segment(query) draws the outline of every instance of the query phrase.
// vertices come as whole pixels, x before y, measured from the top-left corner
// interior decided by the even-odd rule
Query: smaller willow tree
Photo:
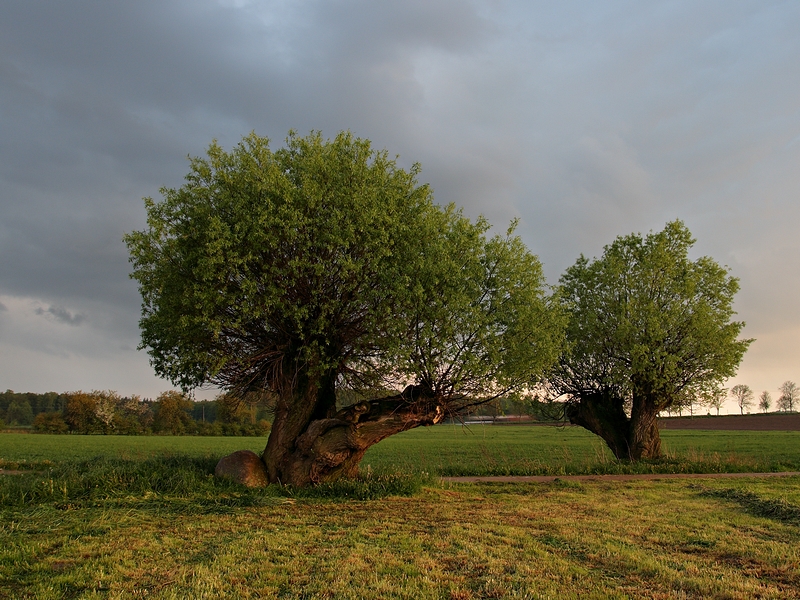
[[[303,486],[355,474],[366,449],[389,435],[467,412],[474,406],[525,388],[539,380],[560,354],[564,324],[559,306],[546,294],[541,264],[512,233],[489,238],[486,220],[471,221],[453,208],[434,205],[429,187],[417,183],[418,166],[404,171],[383,152],[375,152],[368,141],[343,133],[328,141],[316,133],[301,138],[290,132],[285,148],[272,152],[267,139],[251,134],[229,153],[212,143],[207,158],[194,158],[184,187],[162,190],[163,202],[146,201],[149,228],[125,236],[142,296],[142,346],[147,348],[156,372],[186,389],[211,383],[240,398],[267,395],[274,406],[274,419],[263,458],[271,481]]]
[[[751,340],[737,340],[744,323],[732,321],[732,301],[739,283],[711,258],[688,259],[688,252],[694,241],[682,221],[673,221],[657,234],[621,236],[604,249],[603,257],[591,261],[582,256],[561,276],[560,297],[569,315],[567,348],[549,382],[557,394],[567,396],[567,415],[571,422],[582,426],[603,438],[618,459],[657,458],[660,454],[660,439],[656,416],[688,397],[702,397],[734,374]]]

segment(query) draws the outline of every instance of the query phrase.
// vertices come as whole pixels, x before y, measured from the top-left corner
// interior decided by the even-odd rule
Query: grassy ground
[[[800,531],[799,478],[756,480],[749,497],[737,497],[729,481],[556,483],[546,484],[429,486],[414,496],[363,501],[281,497],[262,491],[258,497],[220,491],[227,501],[212,505],[187,496],[145,495],[6,508],[0,526],[0,597],[9,598],[404,598],[793,598],[800,588]],[[796,513],[773,511],[770,498]]]
[[[596,439],[575,428],[479,427],[466,436],[459,428],[440,427],[393,436],[371,450],[365,461],[370,478],[307,491],[272,487],[254,491],[212,478],[216,458],[238,448],[262,449],[260,439],[0,435],[0,466],[28,468],[27,474],[0,477],[0,598],[447,598],[800,598],[800,478],[614,482],[557,482],[542,484],[441,484],[437,478],[418,474],[470,469],[476,472],[579,472],[619,468]],[[641,469],[697,468],[716,464],[720,470],[743,470],[748,466],[798,465],[798,433],[690,432],[663,432],[669,459]]]
[[[600,438],[578,427],[506,426],[473,426],[468,429],[459,425],[417,429],[386,439],[367,453],[363,463],[377,469],[398,468],[404,471],[425,472],[440,475],[543,475],[648,472],[716,472],[800,470],[800,432],[692,431],[662,431],[665,458],[652,463],[619,463]]]
[[[477,425],[467,428],[457,425],[416,429],[388,438],[368,451],[362,465],[379,472],[399,471],[443,475],[515,475],[650,472],[715,472],[800,470],[800,432],[695,431],[669,430],[661,432],[666,458],[655,463],[618,463],[599,438],[577,427],[489,426]],[[250,449],[260,453],[266,444],[266,438],[193,437],[145,436],[140,437],[0,434],[0,468],[35,468],[44,461],[83,460],[97,456],[132,458],[137,459],[172,453],[198,457],[219,457],[239,449]]]
[[[14,463],[23,467],[45,462],[59,462],[73,460],[85,460],[99,456],[138,459],[167,454],[179,454],[197,457],[208,456],[220,457],[241,449],[249,449],[260,453],[266,445],[267,438],[247,437],[155,436],[70,435],[26,434],[8,434],[0,433],[0,468],[13,468]]]

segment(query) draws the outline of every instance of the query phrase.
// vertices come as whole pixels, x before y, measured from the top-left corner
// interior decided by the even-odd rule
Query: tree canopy
[[[305,484],[354,473],[366,447],[397,431],[432,423],[536,382],[557,358],[564,334],[559,306],[547,295],[540,263],[513,233],[513,224],[505,236],[487,237],[490,226],[483,218],[472,222],[454,208],[435,205],[429,186],[417,184],[418,164],[407,171],[368,142],[345,132],[328,141],[317,132],[301,138],[291,131],[284,148],[272,151],[268,140],[251,133],[229,153],[212,143],[205,158],[192,158],[184,187],[161,190],[163,201],[146,200],[148,228],[125,236],[142,296],[142,346],[147,348],[156,372],[186,389],[210,383],[237,395],[264,394],[273,399],[275,418],[264,458],[272,481]],[[359,401],[344,406],[342,391]]]
[[[626,458],[657,457],[661,448],[655,416],[689,394],[707,394],[735,372],[751,340],[737,339],[745,323],[733,321],[733,301],[739,282],[708,256],[690,260],[687,253],[695,241],[682,221],[672,221],[662,231],[644,236],[637,234],[619,237],[604,249],[602,258],[589,260],[583,256],[560,278],[560,298],[569,315],[567,330],[568,346],[551,381],[556,392],[569,398],[568,415],[570,420],[602,436],[617,456]]]

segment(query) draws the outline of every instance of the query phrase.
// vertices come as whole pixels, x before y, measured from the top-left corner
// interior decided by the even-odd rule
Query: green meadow
[[[625,463],[617,461],[599,438],[578,427],[507,425],[441,425],[435,427],[419,428],[390,437],[369,450],[362,463],[362,468],[382,472],[426,473],[432,475],[544,475],[655,472],[746,472],[800,470],[800,431],[710,431],[666,430],[661,432],[665,457],[655,462]],[[31,468],[55,462],[83,460],[97,457],[135,459],[166,455],[218,458],[239,449],[261,452],[266,444],[266,438],[170,436],[103,436],[19,434],[0,434],[0,468]]]
[[[616,463],[596,438],[577,428],[459,425],[413,430],[387,439],[366,454],[360,479],[303,491],[275,486],[253,490],[213,478],[216,459],[239,448],[263,449],[264,438],[146,437],[0,434],[0,467],[24,472],[0,477],[0,598],[442,598],[800,598],[800,477],[634,481],[605,481],[493,484],[447,484],[437,477],[444,474],[537,474],[799,470],[800,432],[742,432],[664,431],[665,459],[635,465]]]

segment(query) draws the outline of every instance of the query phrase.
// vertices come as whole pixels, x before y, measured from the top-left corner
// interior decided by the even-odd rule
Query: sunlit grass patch
[[[0,434],[0,468],[12,468],[13,464],[34,467],[47,462],[78,461],[99,457],[118,458],[136,460],[172,454],[199,457],[220,457],[245,448],[261,453],[266,445],[267,438],[248,437],[172,436],[151,435],[147,436],[15,434]]]
[[[610,474],[655,473],[709,473],[800,470],[800,432],[771,432],[691,431],[663,430],[664,456],[656,460],[635,462],[619,461],[611,453],[601,439],[578,427],[512,426],[475,425],[468,428],[453,425],[413,430],[388,438],[368,451],[363,462],[378,468],[393,468],[411,472],[423,471],[444,476]]]
[[[699,494],[693,482],[602,482],[426,487],[412,497],[393,496],[367,501],[325,498],[275,497],[269,502],[214,514],[149,511],[143,506],[102,504],[64,510],[51,504],[7,510],[0,529],[0,594],[21,598],[100,597],[211,598],[215,597],[270,598],[666,598],[671,597],[792,598],[800,587],[800,529],[790,523],[754,516],[729,501]],[[769,488],[775,482],[764,480],[758,483]]]
[[[500,469],[522,460],[553,470],[621,468],[592,437],[572,429],[486,427],[481,437],[444,428],[425,430],[373,449],[364,461],[363,478],[301,490],[275,486],[252,490],[211,476],[218,457],[252,441],[243,439],[214,451],[200,445],[181,453],[181,437],[169,441],[171,448],[126,450],[123,445],[98,458],[95,437],[65,435],[76,450],[60,461],[43,452],[28,463],[22,451],[9,458],[37,468],[27,474],[0,477],[0,598],[222,598],[672,598],[797,598],[800,587],[800,528],[793,518],[776,518],[775,507],[800,507],[800,478],[624,482],[602,481],[496,484],[441,484],[436,476],[448,463],[475,469]],[[709,440],[693,431],[694,437],[676,438],[663,462],[641,463],[639,469],[704,468],[716,462],[721,470],[793,459],[792,437],[722,437]]]
[[[800,432],[693,431],[667,430],[662,432],[664,455],[660,460],[634,463],[616,460],[601,439],[578,427],[458,425],[442,425],[411,430],[388,438],[372,448],[366,454],[361,466],[382,472],[427,473],[434,475],[550,475],[615,473],[732,472],[800,470]],[[173,436],[96,436],[0,434],[0,468],[35,470],[47,469],[55,462],[84,460],[99,457],[139,460],[168,455],[176,455],[217,459],[236,450],[245,449],[261,452],[266,444],[266,438],[249,438]]]

